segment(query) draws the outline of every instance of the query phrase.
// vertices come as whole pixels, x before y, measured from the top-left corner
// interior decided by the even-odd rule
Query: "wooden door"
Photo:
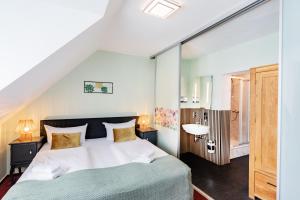
[[[255,115],[256,115],[255,154],[255,168],[264,172],[274,175],[276,175],[277,163],[277,129],[278,99],[278,71],[266,71],[262,72],[256,73],[256,110]]]

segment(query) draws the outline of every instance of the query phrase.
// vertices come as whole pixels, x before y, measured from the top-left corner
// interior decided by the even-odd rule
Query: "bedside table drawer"
[[[157,130],[150,127],[146,128],[138,128],[136,129],[137,133],[136,131],[137,136],[141,138],[141,139],[145,139],[152,143],[152,144],[157,145]]]
[[[24,144],[12,145],[11,148],[11,163],[14,164],[19,164],[28,162],[32,161],[32,160],[35,156],[37,152],[37,150],[36,143],[27,143],[29,144]]]
[[[144,139],[148,140],[150,142],[155,145],[157,144],[157,133],[155,132],[151,133],[142,133],[141,136],[142,134],[141,138]]]

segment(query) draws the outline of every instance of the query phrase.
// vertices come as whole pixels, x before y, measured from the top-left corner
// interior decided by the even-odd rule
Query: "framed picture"
[[[109,94],[113,94],[113,83],[111,82],[102,82],[88,81],[84,81],[84,93],[100,93]]]

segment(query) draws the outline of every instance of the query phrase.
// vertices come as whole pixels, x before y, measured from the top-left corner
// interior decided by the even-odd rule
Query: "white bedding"
[[[50,164],[56,165],[60,165],[68,169],[67,172],[68,173],[80,170],[98,168],[104,168],[116,166],[126,164],[131,162],[135,162],[142,155],[151,153],[154,159],[167,155],[167,153],[163,151],[154,145],[147,141],[139,138],[133,141],[115,143],[104,138],[100,138],[98,139],[91,139],[86,141],[81,147],[57,150],[51,150],[50,146],[47,142],[38,153],[30,165],[25,171],[18,181],[19,182],[27,180],[49,180],[49,178],[38,178],[32,168],[42,162],[46,162]]]

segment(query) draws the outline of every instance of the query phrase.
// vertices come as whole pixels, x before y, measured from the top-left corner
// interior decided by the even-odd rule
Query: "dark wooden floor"
[[[248,195],[248,170],[249,156],[245,156],[231,160],[231,163],[227,165],[221,166],[216,165],[191,153],[186,153],[181,155],[181,160],[187,164],[192,170],[192,183],[213,198],[217,200],[249,200]]]
[[[3,197],[6,193],[13,185],[14,184],[10,176],[6,176],[2,181],[0,184],[0,199],[4,198]],[[14,174],[14,182],[16,182],[19,178],[21,176],[20,174],[16,174],[15,176]]]

